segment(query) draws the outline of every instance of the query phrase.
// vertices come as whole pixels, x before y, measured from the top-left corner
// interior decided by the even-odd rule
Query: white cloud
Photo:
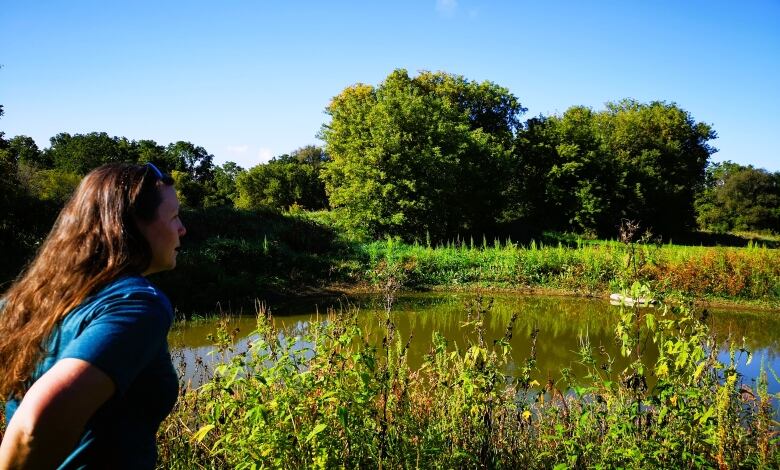
[[[441,14],[448,16],[453,16],[458,6],[457,0],[436,0],[436,10]]]
[[[236,145],[234,146],[228,146],[227,148],[227,152],[234,154],[244,154],[248,151],[249,147],[248,145]]]
[[[258,157],[262,163],[269,161],[272,158],[273,154],[271,149],[267,148],[260,148],[259,152],[258,153]]]

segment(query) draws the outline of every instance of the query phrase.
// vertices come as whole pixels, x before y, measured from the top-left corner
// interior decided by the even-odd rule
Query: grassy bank
[[[510,240],[453,240],[445,245],[409,244],[392,240],[365,242],[343,239],[335,225],[325,225],[307,216],[217,209],[185,213],[189,229],[176,271],[160,274],[156,280],[182,311],[210,312],[227,305],[252,305],[253,299],[297,295],[336,286],[345,290],[374,285],[391,265],[403,277],[405,286],[411,289],[488,287],[506,289],[535,289],[604,297],[629,287],[628,278],[642,280],[664,296],[691,296],[717,303],[734,303],[780,309],[780,250],[773,248],[773,240],[755,244],[740,237],[743,247],[693,246],[648,243],[628,245],[614,241],[583,240],[573,236],[545,236],[542,242],[515,243]],[[708,236],[700,239],[709,242],[736,242],[737,236]]]
[[[153,280],[167,293],[180,312],[205,314],[224,308],[239,310],[241,306],[251,307],[255,298],[270,300],[280,296],[295,296],[336,286],[347,290],[375,285],[390,265],[399,269],[406,287],[415,289],[488,287],[515,290],[536,289],[585,295],[604,296],[628,286],[624,273],[632,271],[631,278],[638,278],[666,296],[694,295],[701,299],[721,303],[736,303],[780,309],[780,252],[777,239],[765,237],[755,244],[756,233],[747,238],[734,235],[694,234],[684,241],[692,243],[741,245],[737,247],[635,244],[634,265],[628,267],[629,247],[623,243],[582,239],[571,235],[543,234],[535,241],[456,239],[444,244],[408,244],[397,241],[362,242],[343,238],[341,230],[331,212],[284,214],[268,211],[243,211],[230,208],[187,210],[183,215],[188,228],[176,270],[156,275]],[[23,265],[8,259],[0,272],[18,273]],[[1,282],[8,285],[12,277],[6,276]]]
[[[372,281],[391,265],[403,275],[406,285],[414,287],[442,286],[455,288],[465,286],[557,289],[585,295],[606,295],[624,290],[636,279],[648,284],[656,291],[672,297],[695,296],[705,300],[749,303],[776,308],[780,306],[780,250],[752,244],[744,248],[718,247],[699,247],[647,244],[627,245],[616,242],[581,242],[568,246],[561,243],[554,246],[531,243],[523,247],[510,241],[475,244],[470,241],[435,247],[387,241],[361,245],[358,260],[362,260],[362,265],[355,262],[352,266],[353,272],[362,269],[366,280]]]
[[[524,362],[509,364],[513,317],[503,338],[485,338],[483,326],[491,314],[487,299],[475,298],[464,313],[464,328],[473,330],[475,341],[462,350],[456,349],[437,333],[432,336],[430,353],[420,368],[411,370],[406,361],[407,338],[397,337],[390,308],[376,319],[384,326],[374,337],[360,329],[354,311],[331,312],[329,317],[294,339],[284,340],[267,314],[259,314],[255,341],[248,352],[227,359],[232,344],[227,323],[217,338],[217,351],[226,357],[205,387],[184,391],[174,412],[160,430],[160,468],[716,468],[776,468],[780,463],[776,399],[767,392],[768,381],[779,379],[763,373],[755,388],[742,384],[734,365],[735,344],[724,345],[732,351],[731,360],[721,364],[716,353],[722,344],[716,343],[699,313],[686,307],[645,311],[624,309],[615,336],[632,365],[616,371],[611,358],[590,347],[586,334],[573,358],[588,367],[589,374],[541,384],[529,379],[536,366],[536,331],[528,339],[534,346]],[[656,364],[642,365],[643,344],[649,341],[664,345]],[[656,385],[649,390],[644,377],[657,377]]]
[[[182,250],[175,270],[158,274],[153,280],[167,293],[178,309],[184,312],[210,313],[218,310],[218,305],[224,308],[246,304],[251,306],[256,298],[271,299],[275,296],[294,295],[313,287],[318,288],[337,281],[333,276],[332,265],[343,256],[345,248],[332,229],[301,217],[280,214],[272,211],[243,211],[230,208],[211,208],[183,213],[183,217],[189,231],[182,241]]]

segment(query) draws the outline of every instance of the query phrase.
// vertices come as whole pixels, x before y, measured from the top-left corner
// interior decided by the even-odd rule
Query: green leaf
[[[590,415],[590,412],[586,411],[580,416],[579,423],[580,427],[584,427],[588,422],[588,419]]]
[[[699,423],[701,424],[705,424],[708,419],[713,415],[715,411],[714,407],[710,406],[707,410],[699,419]]]
[[[344,407],[338,407],[337,413],[342,426],[346,427],[348,423],[348,417],[349,413],[347,409]]]
[[[655,329],[655,316],[649,313],[645,316],[647,326],[650,331],[654,331]]]
[[[326,429],[327,425],[323,423],[319,423],[321,424],[316,425],[314,429],[309,433],[306,439],[306,443],[307,442],[311,441],[314,437],[325,429]]]

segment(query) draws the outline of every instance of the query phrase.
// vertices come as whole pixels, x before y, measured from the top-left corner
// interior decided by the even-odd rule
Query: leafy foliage
[[[205,184],[213,179],[213,155],[209,154],[204,148],[185,141],[178,141],[167,146],[165,152],[165,157],[170,166],[165,165],[168,169],[187,173],[196,182],[200,184]]]
[[[221,166],[217,166],[214,170],[213,191],[206,195],[204,202],[204,207],[225,206],[234,206],[239,197],[236,182],[237,177],[245,171],[244,169],[233,162],[228,161]]]
[[[490,301],[478,295],[467,304],[462,329],[473,330],[475,338],[462,351],[434,332],[428,357],[417,370],[407,365],[408,338],[398,337],[393,321],[392,300],[377,320],[379,331],[364,330],[356,320],[356,310],[330,311],[325,321],[310,324],[288,334],[276,329],[269,313],[261,308],[248,350],[234,350],[235,330],[231,332],[226,321],[213,337],[220,360],[209,382],[197,389],[184,390],[173,414],[165,421],[159,435],[161,468],[654,468],[774,467],[780,463],[777,423],[772,422],[774,396],[767,393],[765,373],[754,390],[739,382],[733,359],[724,363],[717,358],[718,345],[696,310],[663,306],[645,311],[625,308],[615,336],[628,355],[634,355],[639,340],[656,342],[662,352],[655,364],[634,363],[625,370],[614,370],[611,359],[592,349],[585,334],[577,356],[590,372],[576,381],[541,384],[529,378],[536,365],[536,330],[530,335],[531,352],[525,363],[509,365],[515,313],[501,338],[484,338],[484,323],[491,314]],[[659,378],[651,390],[641,377],[653,373]]]
[[[780,173],[771,173],[765,170],[736,164],[729,161],[710,165],[707,169],[705,188],[697,200],[698,221],[701,228],[718,232],[739,231],[769,231],[780,232]]]
[[[31,172],[25,184],[31,196],[43,201],[51,201],[59,206],[64,205],[78,185],[81,180],[80,175],[58,169],[45,169]]]
[[[665,235],[680,234],[694,227],[694,198],[703,183],[705,166],[709,157],[715,150],[706,143],[716,136],[708,125],[695,122],[689,114],[674,104],[655,101],[645,105],[632,100],[624,100],[616,103],[608,103],[604,111],[594,112],[589,108],[578,106],[570,108],[561,116],[540,117],[529,120],[516,140],[513,179],[508,188],[513,200],[504,217],[546,224],[546,229],[612,234],[623,218],[639,219],[644,227]]]
[[[319,179],[322,164],[328,161],[322,150],[312,145],[298,150],[289,155],[286,154],[273,159],[268,164],[260,164],[237,176],[235,182],[237,194],[236,207],[246,209],[266,209],[279,210],[304,209],[315,210],[327,207],[327,200],[323,183]]]
[[[7,144],[4,150],[7,154],[4,158],[16,164],[25,164],[31,166],[45,168],[51,167],[51,162],[46,159],[46,155],[40,150],[32,138],[23,135],[19,135],[12,138]]]
[[[341,208],[347,229],[371,237],[398,235],[408,239],[420,238],[427,232],[437,239],[461,231],[479,233],[490,228],[502,203],[501,188],[509,158],[513,135],[518,126],[518,116],[525,110],[507,90],[491,82],[475,83],[462,77],[439,72],[423,72],[412,79],[404,69],[393,71],[377,88],[361,84],[347,88],[332,100],[326,111],[332,120],[323,126],[321,134],[332,162],[324,166],[323,175],[331,206]]]
[[[60,133],[50,139],[50,146],[46,151],[46,160],[52,162],[53,167],[72,173],[83,175],[103,164],[114,162],[131,162],[136,160],[133,150],[133,143],[124,137],[110,137],[106,132],[93,132],[88,134],[80,134],[72,135],[68,133]]]
[[[110,137],[106,132],[94,132],[86,134],[77,134],[61,133],[51,138],[51,146],[40,153],[32,140],[23,136],[14,137],[11,148],[17,162],[39,170],[54,170],[50,175],[42,175],[38,178],[48,182],[39,194],[67,194],[72,188],[71,180],[60,175],[73,175],[80,176],[101,165],[113,162],[153,163],[167,172],[176,172],[181,185],[178,190],[181,197],[190,207],[202,207],[208,195],[214,192],[214,173],[213,156],[204,149],[189,142],[179,141],[164,147],[151,140],[131,141],[124,137]],[[62,187],[56,187],[59,182],[63,183]]]

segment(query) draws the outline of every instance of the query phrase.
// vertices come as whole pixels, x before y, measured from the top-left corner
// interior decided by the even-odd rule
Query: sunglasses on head
[[[165,175],[152,163],[148,162],[144,165],[148,168],[147,169],[152,171],[155,176],[157,177],[157,179],[161,180],[165,179]]]

